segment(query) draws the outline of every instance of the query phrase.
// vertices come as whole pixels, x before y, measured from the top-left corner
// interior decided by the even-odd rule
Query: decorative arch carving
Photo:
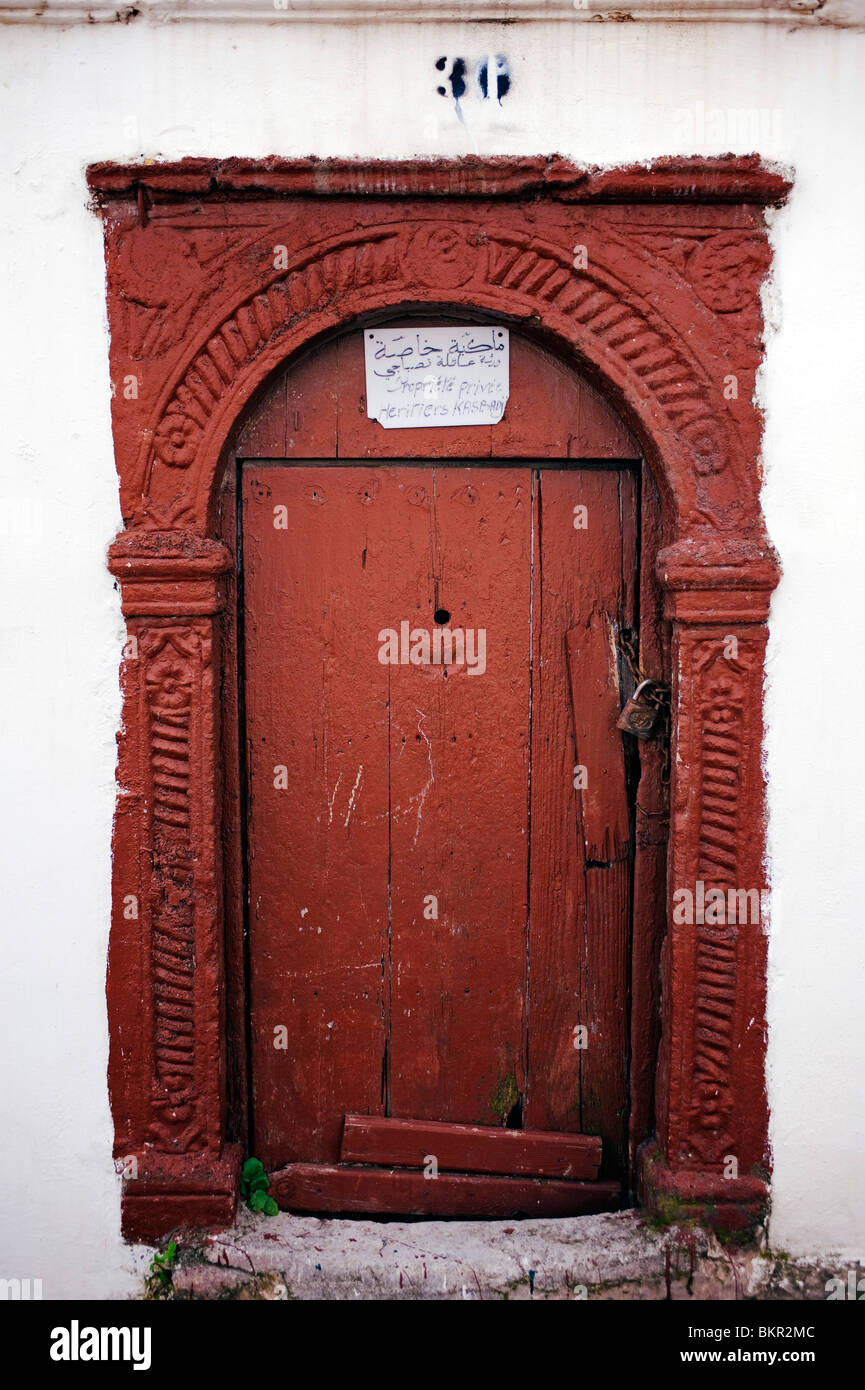
[[[748,480],[738,465],[737,418],[723,394],[725,333],[711,344],[690,341],[689,327],[700,312],[696,290],[671,278],[663,265],[610,232],[582,270],[573,268],[574,250],[524,231],[491,229],[479,234],[470,223],[429,218],[418,225],[374,226],[301,248],[280,271],[271,269],[206,324],[169,378],[140,442],[141,522],[151,525],[149,504],[179,488],[186,515],[204,529],[221,442],[243,403],[282,360],[316,336],[386,306],[443,302],[479,308],[535,327],[581,359],[617,396],[645,439],[665,438],[661,480],[681,524],[736,525],[744,510],[739,497]],[[732,282],[715,287],[714,298],[727,307],[748,291],[741,279],[748,269],[760,280],[758,256],[722,257],[707,262],[716,282],[728,263]],[[718,234],[697,248],[704,254],[713,240],[727,247],[731,234]]]
[[[380,165],[309,161],[209,162],[90,169],[90,186],[105,223],[115,446],[125,527],[110,550],[136,652],[125,664],[126,711],[115,844],[115,915],[110,960],[111,1086],[119,1155],[136,1152],[140,1177],[125,1188],[125,1229],[136,1236],[161,1233],[192,1194],[203,1222],[231,1219],[237,1154],[226,1132],[219,786],[219,620],[233,559],[214,531],[213,513],[227,442],[252,397],[278,366],[326,334],[406,308],[449,306],[502,318],[556,347],[603,391],[641,441],[664,501],[664,546],[657,561],[674,635],[675,741],[670,890],[701,877],[725,888],[762,886],[763,791],[760,768],[762,663],[768,602],[778,571],[759,508],[760,417],[752,402],[761,353],[760,284],[770,260],[762,207],[784,200],[789,185],[755,160],[663,161],[648,168],[598,172],[540,159]],[[765,1196],[768,1165],[762,1041],[764,954],[763,933],[746,927],[681,931],[671,919],[665,949],[663,1040],[659,1068],[658,1150],[644,1163],[644,1198],[671,1192],[734,1225],[752,1218]],[[142,905],[139,918],[127,920],[120,905],[131,895]],[[733,1150],[740,1177],[724,1177],[723,1157]],[[735,662],[720,653],[728,635],[739,643]]]

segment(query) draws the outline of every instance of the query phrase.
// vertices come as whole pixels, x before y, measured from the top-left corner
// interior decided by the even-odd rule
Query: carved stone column
[[[666,615],[673,623],[673,727],[668,923],[662,966],[663,1013],[658,1095],[657,1146],[643,1158],[642,1195],[649,1205],[672,1217],[681,1204],[706,1221],[731,1229],[753,1224],[765,1206],[769,1165],[765,1084],[765,894],[762,751],[762,686],[769,600],[778,578],[777,561],[768,543],[691,540],[660,552],[657,569],[666,593]]]
[[[218,718],[218,633],[213,629],[222,604],[220,576],[232,563],[228,551],[216,541],[176,533],[126,532],[112,546],[108,563],[121,584],[128,633],[124,670],[125,717],[119,755],[120,800],[114,844],[114,923],[107,985],[112,1031],[110,1080],[117,1135],[115,1153],[124,1174],[123,1229],[138,1240],[157,1236],[176,1225],[223,1225],[231,1221],[236,1204],[238,1149],[225,1145],[224,962],[219,824]]]

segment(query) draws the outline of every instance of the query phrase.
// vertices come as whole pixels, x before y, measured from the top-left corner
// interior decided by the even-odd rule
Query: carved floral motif
[[[474,243],[466,236],[464,227],[436,224],[422,226],[410,241],[408,253],[411,272],[424,283],[454,287],[464,285],[477,271],[479,259],[476,234]]]
[[[185,468],[193,462],[200,435],[200,430],[195,422],[177,409],[163,417],[156,431],[154,449],[157,458],[167,466]]]
[[[753,232],[739,229],[702,232],[698,235],[689,235],[671,228],[656,228],[634,232],[626,226],[619,225],[616,230],[627,239],[637,244],[653,259],[665,262],[690,284],[701,301],[715,313],[729,314],[757,306],[754,294],[769,267],[769,253],[765,238]]]
[[[699,244],[689,257],[686,272],[700,298],[715,312],[727,314],[738,311],[753,303],[755,286],[759,285],[768,268],[769,259],[768,248],[764,238],[740,231],[718,233]]]
[[[133,226],[118,237],[111,269],[111,278],[126,309],[128,355],[132,360],[160,356],[182,338],[206,290],[205,277],[191,244],[181,233],[171,227]]]

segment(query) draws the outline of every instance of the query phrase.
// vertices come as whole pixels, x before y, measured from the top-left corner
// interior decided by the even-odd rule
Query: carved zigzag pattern
[[[194,981],[195,964],[194,879],[194,850],[191,831],[190,772],[191,691],[193,672],[182,634],[176,643],[166,633],[154,633],[147,681],[150,728],[149,755],[150,765],[152,836],[151,994],[153,1011],[154,1118],[150,1136],[159,1150],[187,1149],[200,1133],[196,1120]]]
[[[690,365],[636,309],[587,276],[580,274],[551,254],[496,241],[491,258],[489,281],[507,289],[544,301],[582,324],[632,371],[637,374],[678,430],[682,431],[695,450],[697,471],[718,471],[726,462],[721,427],[707,400],[705,388]]]
[[[151,762],[154,793],[153,818],[156,825],[165,828],[156,839],[167,860],[161,866],[164,877],[160,898],[161,908],[154,925],[152,950],[155,1018],[155,1072],[158,1080],[166,1091],[175,1090],[181,1077],[186,1087],[191,1084],[194,1071],[193,1006],[194,948],[192,898],[194,885],[192,872],[185,860],[189,852],[189,738],[190,710],[178,712],[156,706],[152,708]]]
[[[177,390],[167,413],[181,412],[203,429],[221,397],[260,349],[288,325],[347,289],[393,280],[399,275],[398,237],[393,231],[339,246],[294,267],[240,306],[215,332],[194,361]]]
[[[729,1086],[733,1044],[737,966],[737,928],[730,926],[700,926],[696,930],[694,1092],[696,1125],[690,1140],[703,1158],[715,1161],[722,1156],[731,1141],[724,1128],[729,1114]],[[704,881],[706,889],[737,887],[737,803],[739,787],[740,737],[738,713],[729,707],[720,710],[716,707],[708,712],[701,734],[701,761],[704,793],[697,851],[697,878]]]

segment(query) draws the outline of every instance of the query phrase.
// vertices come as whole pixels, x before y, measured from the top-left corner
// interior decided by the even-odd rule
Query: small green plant
[[[244,1163],[241,1173],[241,1192],[252,1212],[262,1212],[268,1215],[276,1215],[279,1209],[276,1202],[268,1193],[270,1181],[260,1160],[250,1156]]]
[[[177,1255],[177,1242],[172,1240],[163,1252],[157,1252],[152,1259],[147,1284],[149,1296],[155,1299],[167,1298],[171,1296],[173,1271]]]

